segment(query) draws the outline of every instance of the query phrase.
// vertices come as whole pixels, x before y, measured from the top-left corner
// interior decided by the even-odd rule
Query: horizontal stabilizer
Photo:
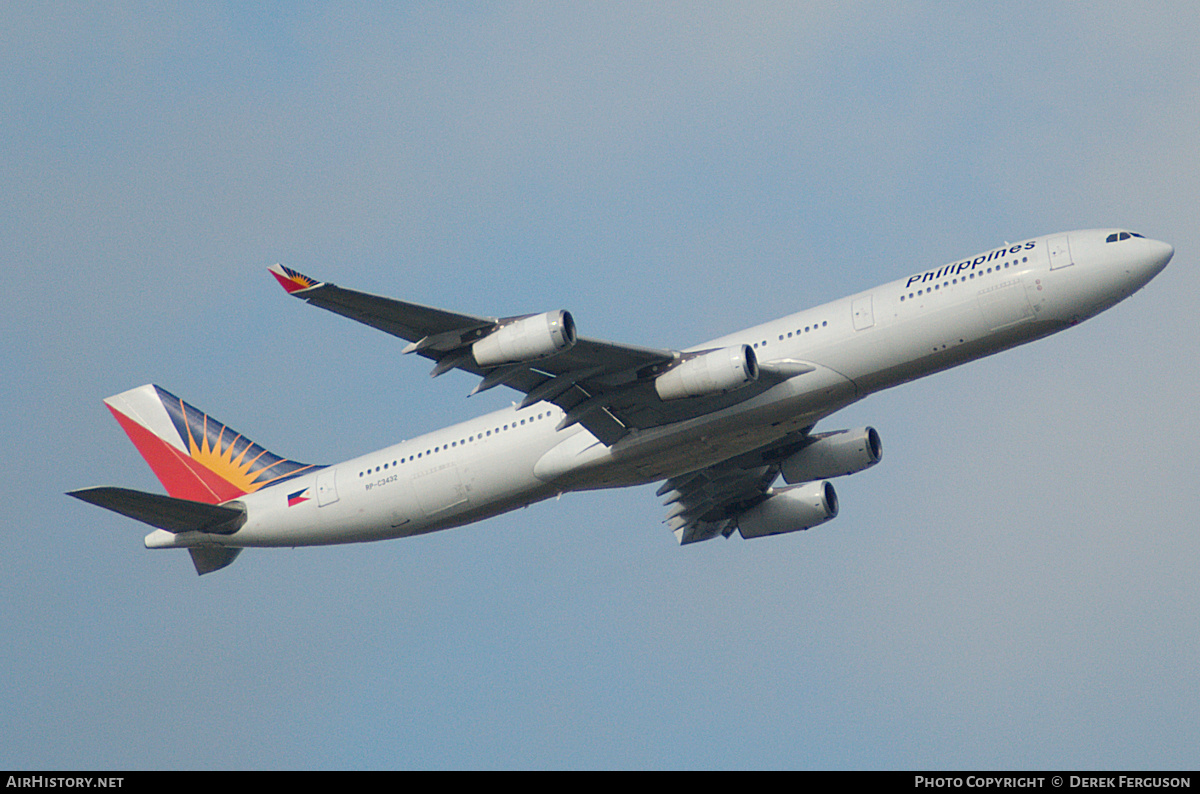
[[[244,508],[237,506],[222,506],[117,487],[96,487],[67,492],[71,496],[118,513],[172,533],[199,531],[220,534],[231,534],[244,524],[246,517]]]

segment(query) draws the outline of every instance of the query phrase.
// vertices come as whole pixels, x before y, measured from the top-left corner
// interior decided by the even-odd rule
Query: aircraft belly
[[[790,379],[749,400],[714,413],[668,425],[630,433],[608,449],[587,434],[571,438],[545,454],[534,469],[537,477],[565,489],[593,489],[643,484],[703,468],[778,440],[855,401],[859,395],[853,383],[835,370],[812,362],[816,369]]]

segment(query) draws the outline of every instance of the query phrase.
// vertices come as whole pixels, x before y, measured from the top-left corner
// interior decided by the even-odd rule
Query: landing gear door
[[[1073,263],[1069,245],[1069,238],[1065,235],[1052,237],[1047,241],[1050,263],[1050,269],[1053,270],[1072,265]]]
[[[324,506],[338,501],[338,497],[335,480],[336,468],[331,466],[320,470],[317,474],[317,484],[318,506]]]

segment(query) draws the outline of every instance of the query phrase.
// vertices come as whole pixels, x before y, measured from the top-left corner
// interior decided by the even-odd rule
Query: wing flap
[[[727,537],[736,529],[736,517],[738,513],[764,500],[769,493],[770,484],[778,475],[778,466],[762,466],[751,468],[742,468],[721,464],[693,474],[667,480],[663,487],[664,505],[669,512],[664,522],[675,535],[681,545],[712,539],[720,535]]]
[[[812,426],[788,435],[773,443],[706,468],[669,478],[656,491],[668,513],[664,521],[682,545],[711,539],[720,536],[729,537],[737,528],[737,515],[767,499],[773,492],[771,486],[780,473],[780,461],[807,443]]]

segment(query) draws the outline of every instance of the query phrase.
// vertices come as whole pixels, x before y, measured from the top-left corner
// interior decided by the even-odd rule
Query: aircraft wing
[[[474,344],[504,326],[539,316],[535,315],[504,318],[482,317],[462,314],[342,288],[331,283],[318,281],[278,264],[269,269],[288,293],[311,304],[368,325],[410,342],[403,352],[419,354],[436,362],[430,374],[435,377],[456,368],[483,378],[472,394],[503,384],[526,394],[522,407],[541,401],[553,402],[567,413],[560,427],[580,423],[608,446],[632,430],[649,428],[698,416],[753,397],[778,382],[782,375],[765,372],[760,381],[732,393],[663,401],[656,392],[654,378],[685,356],[677,351],[641,347],[580,337],[565,349],[532,360],[481,364],[476,359]]]
[[[780,473],[780,462],[807,443],[810,426],[772,444],[703,469],[666,480],[658,489],[657,495],[662,496],[668,512],[664,520],[681,545],[712,539],[720,535],[727,537],[737,528],[736,518],[738,514],[767,499],[771,494],[771,485]]]

